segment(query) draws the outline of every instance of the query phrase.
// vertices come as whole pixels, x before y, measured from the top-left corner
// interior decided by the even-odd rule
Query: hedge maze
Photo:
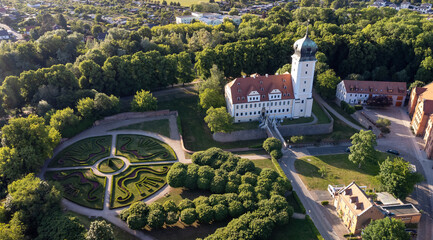
[[[164,143],[156,139],[150,137],[139,135],[118,135],[116,143],[116,155],[123,156],[127,158],[132,162],[138,162],[165,161],[176,160],[176,156],[174,152],[171,147]]]
[[[103,203],[105,192],[106,177],[96,176],[91,169],[78,169],[80,170],[59,171],[47,172],[45,176],[49,180],[53,180],[59,182],[63,187],[63,196],[71,201],[89,208],[103,209]]]
[[[126,206],[134,202],[142,200],[156,192],[166,184],[166,175],[172,165],[155,165],[151,166],[147,165],[145,166],[134,166],[129,168],[125,171],[115,176],[113,180],[113,185],[110,207],[115,208]]]
[[[97,209],[103,209],[106,194],[110,194],[110,208],[123,207],[144,199],[155,193],[166,184],[166,176],[173,163],[160,163],[164,161],[176,161],[176,155],[170,146],[154,138],[140,135],[117,135],[116,143],[112,143],[111,135],[83,139],[67,147],[51,160],[45,176],[47,180],[58,181],[64,188],[64,197],[73,202],[86,207]],[[106,192],[107,179],[112,181],[111,188]],[[115,156],[111,155],[112,144],[116,147]],[[75,170],[66,169],[73,166]],[[99,170],[94,172],[91,168]]]
[[[50,163],[49,167],[63,167],[86,166],[90,166],[99,160],[106,157],[110,155],[112,136],[102,136],[98,137],[88,138],[77,142],[68,147],[59,153]]]

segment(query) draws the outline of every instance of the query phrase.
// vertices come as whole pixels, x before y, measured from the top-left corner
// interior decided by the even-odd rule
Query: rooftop
[[[399,82],[377,81],[371,81],[349,80],[342,80],[344,85],[347,93],[360,93],[375,94],[398,95],[406,95],[406,82]]]
[[[391,205],[402,204],[402,202],[398,199],[397,199],[389,193],[387,192],[379,192],[381,193],[377,193],[377,200],[379,200],[384,205]]]
[[[351,204],[347,205],[350,207],[351,211],[357,215],[361,215],[366,209],[368,209],[373,206],[373,204],[362,189],[353,181],[352,183],[351,183],[347,186],[339,191],[339,193],[340,197],[344,198],[344,199]]]
[[[382,206],[382,209],[387,210],[391,215],[395,215],[397,216],[401,215],[405,215],[422,214],[411,204],[405,204],[401,205],[385,206]]]

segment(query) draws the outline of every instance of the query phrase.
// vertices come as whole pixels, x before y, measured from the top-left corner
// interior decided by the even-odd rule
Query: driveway
[[[418,208],[424,211],[424,213],[418,228],[418,235],[417,239],[433,240],[433,222],[432,218],[433,214],[433,161],[426,158],[426,153],[422,150],[424,144],[422,139],[413,135],[410,129],[410,120],[406,108],[392,107],[382,109],[366,109],[362,110],[372,119],[375,120],[380,117],[391,120],[391,125],[390,127],[391,133],[387,134],[384,138],[378,139],[378,144],[377,149],[383,151],[390,149],[394,149],[399,151],[401,157],[415,165],[418,172],[425,176],[425,181],[417,185],[415,190],[410,197],[416,200],[414,203]]]

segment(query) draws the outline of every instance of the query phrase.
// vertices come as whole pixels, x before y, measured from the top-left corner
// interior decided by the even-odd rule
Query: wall
[[[235,131],[231,133],[214,133],[212,138],[216,141],[221,142],[232,142],[246,140],[264,139],[268,137],[267,132],[263,129],[253,129],[251,130],[247,130]]]
[[[279,126],[278,128],[281,134],[286,137],[289,136],[309,135],[313,135],[326,134],[331,133],[333,130],[333,121],[331,121],[331,123],[324,124],[306,125],[302,125],[298,124],[294,125],[289,125]]]
[[[114,122],[121,120],[132,119],[136,119],[141,118],[146,119],[144,118],[163,116],[176,115],[177,117],[177,113],[176,111],[164,110],[160,110],[158,111],[137,112],[129,112],[121,113],[114,115],[106,117],[104,119],[96,121],[93,125],[96,126],[103,124],[106,124]]]

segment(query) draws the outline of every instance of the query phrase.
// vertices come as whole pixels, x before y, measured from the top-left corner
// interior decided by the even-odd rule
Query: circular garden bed
[[[116,208],[126,206],[149,197],[163,187],[166,183],[166,175],[172,164],[177,158],[172,148],[168,144],[151,137],[131,134],[129,135],[118,135],[114,143],[111,135],[87,138],[79,141],[69,146],[53,157],[45,174],[45,179],[59,182],[64,187],[63,196],[73,202],[86,207],[97,209],[104,209],[105,195],[110,194],[109,208]],[[112,181],[111,188],[107,193],[106,185],[110,186],[108,181]],[[116,147],[116,151],[112,151],[112,143]],[[95,168],[101,172],[95,174]],[[119,156],[126,158],[126,160],[120,159]]]

